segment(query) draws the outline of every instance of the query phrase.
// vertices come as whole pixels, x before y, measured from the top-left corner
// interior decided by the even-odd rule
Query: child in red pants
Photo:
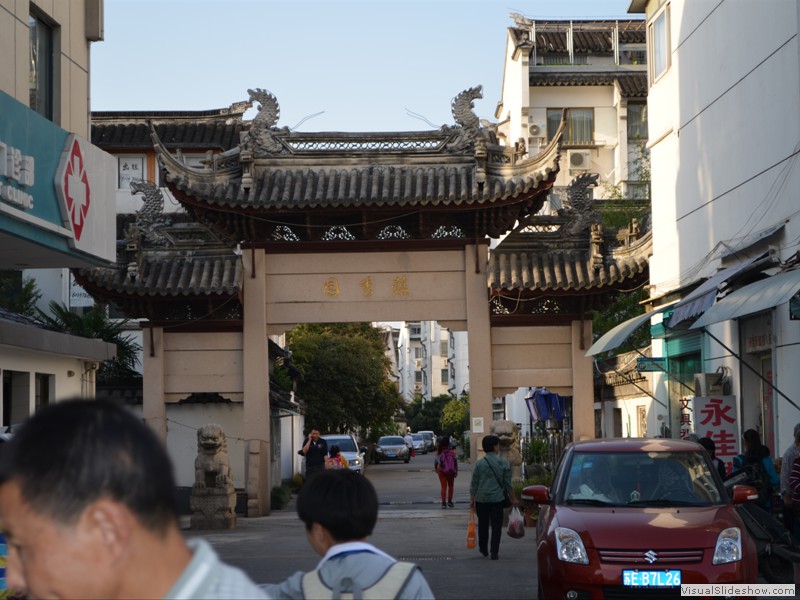
[[[457,475],[458,469],[455,454],[451,448],[449,436],[443,435],[439,440],[434,466],[440,480],[442,509],[453,508],[454,479]]]

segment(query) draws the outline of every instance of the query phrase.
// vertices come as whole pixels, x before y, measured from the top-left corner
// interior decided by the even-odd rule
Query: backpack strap
[[[344,579],[337,584],[334,589],[327,586],[321,579],[317,570],[311,571],[303,575],[301,582],[303,597],[308,599],[331,600],[335,598],[350,599],[380,600],[397,598],[418,565],[409,562],[397,561],[391,565],[375,583],[362,591],[353,585],[354,593],[341,593],[341,588],[350,586],[343,586]]]

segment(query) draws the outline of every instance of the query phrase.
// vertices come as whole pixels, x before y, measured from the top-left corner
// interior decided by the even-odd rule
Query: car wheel
[[[794,582],[794,563],[774,554],[767,554],[760,557],[758,562],[761,573],[766,581],[773,584],[786,584]]]
[[[374,464],[380,464],[380,460],[378,458],[374,458]]]
[[[410,458],[406,458],[405,460],[404,458],[404,463],[408,464],[410,462]]]

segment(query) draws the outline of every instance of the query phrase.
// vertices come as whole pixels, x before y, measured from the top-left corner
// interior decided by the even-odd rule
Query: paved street
[[[523,539],[513,539],[503,534],[500,550],[500,561],[491,561],[465,546],[468,514],[469,471],[464,467],[456,481],[455,508],[444,510],[440,508],[438,479],[433,471],[433,453],[416,457],[407,465],[400,463],[370,465],[365,474],[378,489],[381,506],[377,527],[370,541],[397,558],[418,562],[437,598],[463,599],[497,597],[512,599],[536,597],[535,543],[532,528]],[[296,571],[313,569],[319,559],[307,543],[304,528],[297,518],[292,504],[287,509],[274,512],[271,516],[254,519],[240,519],[238,528],[232,532],[202,533],[213,545],[225,561],[241,567],[257,582],[278,582]]]
[[[380,548],[398,558],[415,562],[420,565],[437,599],[480,599],[494,597],[511,599],[536,598],[537,567],[535,557],[534,529],[528,528],[523,539],[513,539],[503,534],[499,561],[489,561],[474,550],[467,550],[465,544],[468,514],[470,466],[461,464],[455,487],[455,508],[444,510],[440,507],[438,479],[433,471],[433,454],[414,457],[409,464],[389,463],[369,466],[365,474],[377,489],[381,505],[377,527],[370,541]],[[274,512],[271,516],[253,519],[240,518],[237,529],[229,532],[186,532],[188,536],[201,535],[213,545],[224,560],[243,569],[257,582],[279,582],[298,570],[308,571],[314,568],[319,559],[307,543],[304,528],[296,515],[293,502],[286,509]]]

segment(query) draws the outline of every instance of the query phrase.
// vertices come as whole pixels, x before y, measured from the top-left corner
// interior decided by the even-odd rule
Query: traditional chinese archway
[[[589,225],[558,230],[587,216],[569,213],[544,228],[553,234],[529,254],[520,244],[530,230],[559,170],[561,130],[537,156],[498,145],[492,129],[482,127],[472,109],[481,87],[463,91],[451,103],[456,124],[432,131],[397,133],[300,133],[277,127],[279,108],[275,97],[263,90],[250,90],[251,101],[260,103],[259,113],[233,150],[216,155],[202,168],[192,168],[169,152],[153,129],[153,139],[168,187],[192,217],[242,253],[224,263],[202,253],[167,261],[161,241],[153,252],[135,248],[135,258],[120,269],[83,271],[78,280],[96,296],[111,297],[134,313],[151,315],[144,341],[144,418],[166,438],[166,401],[179,394],[209,392],[213,377],[225,379],[226,390],[243,401],[245,438],[248,444],[245,466],[249,516],[269,514],[270,471],[268,335],[280,334],[303,322],[437,321],[452,330],[468,332],[471,416],[485,423],[485,430],[473,427],[471,445],[477,448],[492,419],[492,398],[514,388],[540,384],[575,398],[574,436],[593,437],[592,362],[583,355],[591,340],[591,322],[585,314],[595,300],[624,279],[640,277],[647,265],[631,259],[628,273],[619,275],[616,259],[603,262],[600,242],[589,248]],[[168,316],[176,302],[196,320],[178,327]],[[186,360],[197,348],[213,349],[213,359]],[[489,255],[489,240],[513,232],[507,241]],[[541,255],[549,255],[557,264],[542,262]],[[549,297],[549,309],[535,303]]]

